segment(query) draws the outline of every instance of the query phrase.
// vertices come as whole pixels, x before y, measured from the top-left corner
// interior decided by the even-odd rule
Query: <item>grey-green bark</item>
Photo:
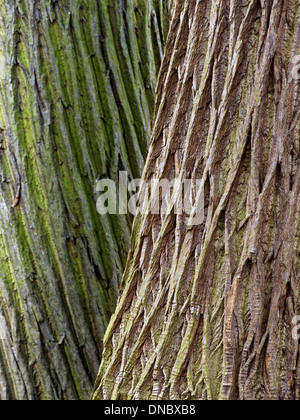
[[[196,226],[191,226],[186,215],[178,215],[173,211],[166,215],[139,214],[136,219],[129,260],[124,277],[121,297],[105,336],[103,360],[95,390],[94,399],[167,399],[300,400],[300,353],[299,342],[292,333],[295,326],[294,317],[300,315],[300,82],[299,68],[300,40],[300,4],[298,0],[231,0],[175,0],[171,25],[159,82],[155,121],[144,179],[200,179],[204,196],[204,221]],[[195,207],[203,205],[198,194],[194,199]],[[173,203],[180,199],[179,192],[174,191]]]
[[[127,170],[132,177],[140,176],[143,167],[150,131],[156,76],[159,68],[168,21],[166,2],[150,0],[0,0],[0,271],[0,399],[67,399],[88,398],[99,367],[104,332],[115,306],[119,282],[123,272],[129,244],[131,220],[125,216],[100,218],[96,211],[95,185],[102,176],[116,180],[118,169]]]

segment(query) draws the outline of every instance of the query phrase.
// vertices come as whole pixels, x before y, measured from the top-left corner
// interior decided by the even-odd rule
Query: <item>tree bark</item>
[[[140,176],[148,149],[156,79],[162,56],[168,21],[167,0],[83,0],[0,0],[0,7],[0,210],[0,399],[88,399],[98,371],[104,333],[116,303],[117,293],[129,247],[131,220],[126,216],[99,217],[96,211],[96,183],[102,176],[116,180],[118,169],[127,170],[132,178]]]
[[[294,57],[300,53],[300,3],[292,0],[191,0],[185,2],[178,0],[173,5],[172,21],[158,85],[155,123],[144,179],[201,179],[205,198],[205,217],[202,225],[190,227],[185,216],[174,215],[138,215],[135,221],[130,254],[122,285],[122,293],[105,337],[103,359],[94,394],[94,399],[173,399],[292,400],[300,398],[300,372],[299,343],[292,338],[293,317],[300,314],[300,167],[299,163],[300,129],[300,88],[295,72]]]

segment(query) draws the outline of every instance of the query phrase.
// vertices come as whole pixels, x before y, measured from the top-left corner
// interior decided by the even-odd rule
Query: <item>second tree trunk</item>
[[[204,222],[197,226],[188,226],[186,217],[177,215],[140,215],[136,218],[130,256],[117,309],[106,334],[103,361],[96,387],[95,399],[300,399],[299,343],[293,335],[296,315],[300,315],[300,166],[299,81],[295,59],[300,53],[300,7],[298,1],[287,0],[261,1],[194,0],[185,2],[178,0],[174,2],[172,22],[159,84],[155,124],[144,179],[201,179],[204,192]],[[197,207],[202,202],[195,200]]]

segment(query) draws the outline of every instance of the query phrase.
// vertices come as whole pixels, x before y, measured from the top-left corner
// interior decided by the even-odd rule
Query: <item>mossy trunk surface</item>
[[[101,217],[96,213],[95,185],[102,177],[116,180],[118,169],[127,170],[132,178],[140,176],[148,149],[156,79],[161,60],[168,19],[166,0],[0,0],[0,369],[0,399],[88,399],[99,368],[104,333],[116,303],[118,289],[129,248],[131,221],[127,216]]]
[[[189,226],[186,217],[177,215],[137,215],[130,255],[116,312],[112,319],[105,337],[103,361],[95,389],[94,399],[175,399],[292,400],[300,398],[300,365],[299,342],[292,337],[294,315],[300,316],[300,85],[294,58],[300,54],[300,4],[298,0],[192,0],[188,1],[174,0],[172,22],[159,82],[155,123],[144,179],[201,179],[205,198],[205,221],[199,226]]]

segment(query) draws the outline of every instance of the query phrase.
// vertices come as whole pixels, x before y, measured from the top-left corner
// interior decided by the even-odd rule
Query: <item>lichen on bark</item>
[[[135,0],[0,0],[0,257],[0,399],[85,399],[89,397],[99,367],[104,333],[115,306],[119,284],[125,264],[129,245],[131,221],[127,216],[99,217],[96,211],[95,187],[98,180],[106,176],[116,181],[118,169],[127,170],[131,177],[139,177],[143,168],[150,134],[156,78],[162,56],[168,21],[167,0]]]

